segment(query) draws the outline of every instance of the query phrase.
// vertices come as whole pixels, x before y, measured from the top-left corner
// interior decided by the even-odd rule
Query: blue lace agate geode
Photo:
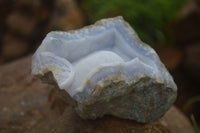
[[[50,32],[45,38],[42,43],[33,56],[32,61],[32,73],[41,77],[42,80],[49,83],[53,83],[58,87],[60,92],[64,99],[72,105],[80,116],[85,119],[93,119],[108,114],[122,118],[129,119],[144,123],[150,122],[155,120],[162,116],[166,112],[176,99],[177,91],[176,85],[168,72],[153,49],[149,46],[141,41],[135,32],[128,23],[124,21],[122,17],[114,17],[116,18],[103,19],[90,26],[88,26],[82,29],[68,32]]]

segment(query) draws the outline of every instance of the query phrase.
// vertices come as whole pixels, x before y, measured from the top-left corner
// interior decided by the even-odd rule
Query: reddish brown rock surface
[[[101,133],[167,133],[194,133],[193,128],[186,117],[175,107],[171,107],[171,109],[160,119],[152,123],[148,124],[139,124],[129,120],[124,120],[109,116],[106,116],[100,119],[94,120],[84,120],[79,117],[72,108],[63,101],[58,94],[55,89],[51,86],[43,84],[37,79],[33,78],[30,74],[31,70],[30,66],[31,58],[30,56],[25,58],[6,65],[0,67],[0,132],[3,133],[70,133],[94,133],[92,132]]]

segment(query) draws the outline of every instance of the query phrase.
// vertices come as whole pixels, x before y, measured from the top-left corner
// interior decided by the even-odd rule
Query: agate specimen
[[[52,83],[56,85],[60,93],[66,101],[74,107],[79,116],[85,119],[94,119],[107,114],[121,118],[134,120],[138,122],[147,123],[155,120],[162,116],[166,112],[176,99],[177,93],[177,88],[171,76],[164,66],[155,52],[151,47],[141,41],[135,32],[126,21],[124,21],[122,17],[117,17],[113,18],[103,19],[90,26],[84,27],[83,29],[66,32],[58,32],[60,31],[51,32],[46,36],[42,43],[33,56],[32,61],[32,74],[38,76],[45,82]]]

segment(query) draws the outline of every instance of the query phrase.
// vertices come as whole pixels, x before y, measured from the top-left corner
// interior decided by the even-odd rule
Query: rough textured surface
[[[43,84],[37,79],[32,77],[31,73],[31,58],[30,56],[20,60],[0,67],[0,132],[3,133],[70,133],[101,133],[99,132],[108,133],[147,133],[145,132],[152,133],[158,132],[161,133],[195,133],[191,125],[188,120],[176,107],[172,107],[162,118],[150,124],[139,124],[132,121],[120,119],[110,116],[106,116],[100,119],[94,120],[84,120],[79,117],[75,112],[73,108],[64,102],[57,92],[52,86]]]
[[[130,27],[128,23],[124,21],[122,17],[114,17],[116,18],[103,19],[92,25],[79,30],[68,32],[52,32],[48,34],[33,56],[32,65],[32,74],[41,76],[46,82],[53,82],[62,92],[65,99],[67,98],[69,103],[73,103],[73,105],[80,116],[85,119],[94,119],[102,116],[106,114],[110,114],[121,118],[134,120],[145,123],[154,121],[163,115],[170,107],[176,99],[177,88],[171,76],[161,62],[155,51],[149,46],[141,41],[140,40],[134,30]]]

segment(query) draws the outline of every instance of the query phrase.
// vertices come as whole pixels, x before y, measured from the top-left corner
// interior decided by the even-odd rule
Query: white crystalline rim
[[[33,60],[38,60],[33,62],[32,63],[32,73],[35,75],[43,75],[48,72],[52,72],[53,75],[60,89],[64,89],[70,87],[71,84],[74,76],[74,71],[72,66],[71,63],[64,59],[57,56],[52,53],[48,52],[41,52],[43,53],[36,55],[38,56],[33,56]],[[56,64],[52,64],[52,62],[44,62],[46,63],[41,62],[41,58],[54,58],[54,61],[56,61],[60,62],[60,65],[64,66],[63,68],[58,65],[58,63]]]

